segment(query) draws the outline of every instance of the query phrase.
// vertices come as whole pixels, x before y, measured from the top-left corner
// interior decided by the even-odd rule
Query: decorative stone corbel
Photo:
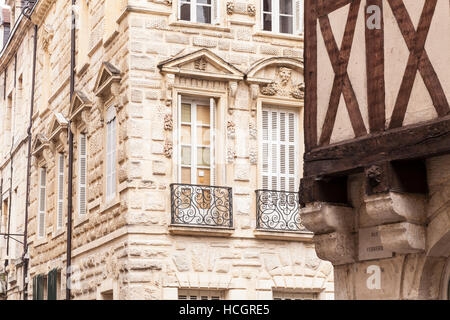
[[[166,114],[164,117],[164,129],[167,131],[172,131],[173,129],[173,118],[172,114]]]
[[[260,88],[258,84],[251,84],[250,87],[250,93],[251,101],[250,105],[251,109],[251,113],[252,117],[255,117],[256,115],[257,103],[257,99],[259,95]]]
[[[164,146],[164,150],[163,151],[165,156],[170,159],[171,157],[172,159],[173,149],[173,143],[170,141],[166,141]]]
[[[425,222],[426,215],[425,210],[425,196],[418,194],[409,194],[405,193],[387,192],[389,193],[377,194],[370,196],[366,196],[364,200],[367,214],[377,225],[406,221],[417,224],[421,224]]]
[[[317,234],[323,234],[337,231],[340,232],[353,232],[355,228],[353,208],[345,206],[334,205],[322,202],[309,203],[308,205],[300,210],[303,225],[309,230]]]
[[[330,261],[334,265],[339,265],[351,263],[355,262],[356,253],[355,246],[355,235],[350,233],[333,232],[333,233],[324,234],[320,235],[314,235],[313,240],[315,247],[317,255],[320,259]]]
[[[174,86],[175,82],[175,75],[170,73],[166,73],[165,76],[165,88],[163,93],[162,96],[167,107],[171,107],[172,103],[172,90]]]
[[[252,17],[256,15],[256,8],[255,4],[250,3],[247,7],[247,11],[248,15]]]
[[[378,226],[378,232],[380,236],[383,247],[387,250],[394,252],[403,254],[412,253],[416,253],[425,251],[426,243],[426,231],[424,226],[414,224],[406,222],[397,223]]]
[[[235,103],[236,96],[238,87],[238,83],[235,81],[230,81],[229,84],[229,94],[230,100],[228,109],[228,113],[231,115],[233,114],[233,110]]]
[[[53,152],[49,149],[51,148],[44,148],[42,152],[42,156],[47,164],[47,166],[51,167],[53,163]]]
[[[235,5],[233,1],[227,1],[226,5],[227,9],[227,13],[228,15],[232,15],[234,11]]]

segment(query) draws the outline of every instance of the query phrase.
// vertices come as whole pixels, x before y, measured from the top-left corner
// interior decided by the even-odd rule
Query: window
[[[77,46],[78,50],[77,63],[77,67],[79,71],[84,65],[88,63],[89,58],[88,54],[89,48],[89,42],[85,37],[91,34],[90,30],[89,17],[89,4],[87,0],[83,0],[79,2],[78,23],[79,28]]]
[[[115,198],[116,192],[116,169],[117,137],[117,127],[116,129],[117,124],[115,108],[110,106],[107,111],[106,122],[107,120],[107,126],[106,144],[107,148],[106,161],[106,175],[107,179],[106,184],[106,200],[109,201]]]
[[[180,161],[179,172],[180,182],[188,184],[214,185],[215,181],[214,150],[214,133],[215,101],[213,98],[209,99],[192,99],[179,96],[179,135],[178,140]]]
[[[179,0],[179,19],[182,20],[201,23],[205,23],[212,24],[210,23],[218,24],[219,8],[219,4],[220,0]]]
[[[179,290],[178,297],[179,300],[223,300],[224,298],[224,291],[216,290]]]
[[[318,294],[309,292],[308,293],[304,292],[290,292],[274,291],[273,294],[273,300],[317,300],[318,298]]]
[[[261,170],[262,180],[262,188],[266,190],[287,191],[292,192],[296,192],[298,171],[296,162],[297,148],[297,112],[286,110],[275,107],[264,107],[262,113],[262,137],[261,141],[262,147],[262,166]]]
[[[81,134],[79,142],[79,161],[78,165],[79,165],[78,198],[78,202],[79,214],[82,215],[86,214],[86,188],[87,182],[86,184],[87,174],[87,152],[86,145],[87,139],[85,134]]]
[[[64,154],[59,152],[58,157],[58,182],[57,203],[57,229],[61,229],[63,225],[64,192]]]
[[[39,187],[39,197],[38,226],[38,237],[41,238],[45,236],[45,223],[46,201],[46,169],[47,168],[44,167],[40,168]]]
[[[262,0],[262,26],[263,30],[277,33],[294,34],[298,34],[303,32],[303,16],[302,12],[303,12],[302,6],[303,4],[301,0]]]

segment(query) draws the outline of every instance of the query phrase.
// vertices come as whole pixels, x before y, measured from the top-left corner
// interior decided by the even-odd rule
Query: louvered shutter
[[[212,0],[212,23],[215,24],[220,24],[220,0]]]
[[[38,222],[38,236],[40,237],[44,237],[45,233],[45,221],[46,199],[46,168],[41,168],[40,173],[40,181],[39,190],[40,190],[39,197],[39,203]]]
[[[33,300],[38,300],[37,294],[38,290],[38,284],[37,286],[38,281],[37,280],[37,276],[34,276],[32,282],[32,286],[33,286],[32,290],[32,294]]]
[[[265,189],[279,191],[287,191],[294,192],[296,184],[296,164],[295,160],[296,152],[296,115],[293,111],[281,110],[274,108],[264,108],[262,112],[262,170],[262,188]]]
[[[294,19],[295,23],[294,28],[296,34],[300,34],[303,33],[303,1],[301,0],[295,0],[294,3]]]
[[[37,278],[37,300],[44,300],[44,282],[45,280],[44,275],[38,275]]]
[[[57,227],[58,229],[62,227],[63,223],[63,217],[64,195],[64,154],[59,154],[58,157],[58,184],[57,205]]]
[[[47,300],[57,300],[57,276],[58,272],[57,269],[53,269],[48,273],[47,282],[47,289],[48,291],[47,296]]]
[[[79,210],[79,214],[82,215],[86,214],[86,191],[87,181],[86,183],[87,175],[87,149],[86,142],[87,144],[87,139],[85,134],[80,134],[79,153],[79,191],[78,206]]]

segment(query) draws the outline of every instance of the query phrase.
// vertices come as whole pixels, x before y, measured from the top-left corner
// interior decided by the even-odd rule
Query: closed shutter
[[[48,273],[47,282],[47,289],[48,291],[47,296],[47,300],[57,300],[57,279],[58,273],[57,269],[53,269]]]
[[[45,233],[45,221],[46,199],[46,168],[41,168],[40,172],[39,199],[38,225],[38,236],[40,237],[44,237]]]
[[[297,141],[296,136],[296,115],[294,112],[277,108],[264,108],[262,112],[262,137],[261,141],[262,157],[262,166],[261,170],[262,176],[262,188],[267,190],[284,191],[294,192],[296,187],[296,176],[297,172],[295,159],[296,153],[296,145]]]
[[[32,282],[32,294],[33,300],[38,300],[37,294],[38,290],[37,289],[37,285],[38,281],[37,280],[37,276],[34,276]]]
[[[44,284],[45,279],[44,275],[38,275],[37,278],[37,283],[36,287],[37,293],[37,299],[35,300],[44,300],[45,285]]]
[[[64,195],[64,154],[59,154],[58,157],[58,184],[57,205],[57,228],[59,229],[62,227],[63,223],[63,217]]]
[[[85,133],[80,135],[79,152],[79,188],[78,192],[79,196],[78,202],[79,214],[82,215],[86,214],[86,189],[87,181],[86,183],[87,175],[87,148],[86,143],[87,141]]]
[[[107,189],[106,196],[107,200],[111,200],[115,196],[116,190],[116,138],[116,119],[114,107],[110,107],[108,110],[107,134]]]

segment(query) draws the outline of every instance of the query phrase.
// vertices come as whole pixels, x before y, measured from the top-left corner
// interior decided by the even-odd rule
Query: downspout
[[[33,59],[32,74],[31,97],[30,108],[29,121],[29,125],[27,130],[28,138],[27,163],[27,175],[26,196],[25,213],[24,234],[23,251],[23,255],[22,259],[24,264],[23,271],[23,300],[28,300],[28,262],[29,264],[27,236],[28,230],[28,219],[29,201],[30,185],[31,163],[32,128],[33,122],[35,88],[37,44],[38,26],[34,24],[34,36]]]
[[[67,253],[66,262],[67,266],[66,275],[66,300],[71,300],[71,291],[70,287],[71,279],[72,237],[72,204],[73,162],[73,133],[71,127],[72,123],[69,119],[68,128],[68,145],[69,149],[68,166],[68,202],[67,211],[68,215],[67,228]],[[71,103],[74,92],[75,82],[75,35],[76,37],[75,31],[76,19],[74,9],[77,0],[72,0],[71,17],[71,46],[70,79],[70,101]]]

